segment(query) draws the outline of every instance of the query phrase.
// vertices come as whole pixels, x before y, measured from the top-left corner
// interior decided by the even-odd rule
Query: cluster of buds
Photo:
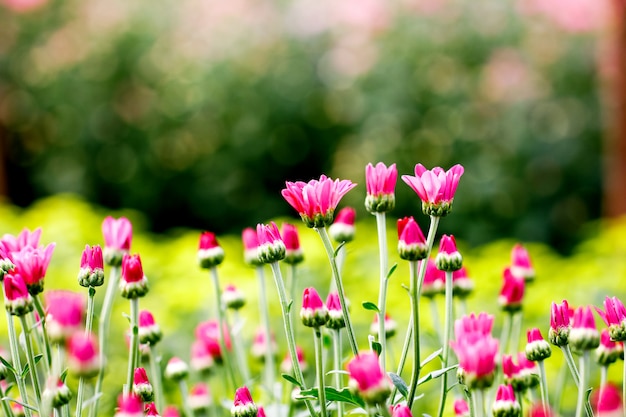
[[[536,365],[534,362],[527,359],[524,352],[519,352],[515,358],[511,355],[502,355],[502,370],[506,383],[512,386],[516,392],[524,392],[528,389],[536,387],[539,382],[539,373]]]

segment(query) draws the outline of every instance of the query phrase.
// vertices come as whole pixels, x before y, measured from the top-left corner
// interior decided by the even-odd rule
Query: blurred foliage
[[[376,0],[320,1],[233,0],[226,3],[202,0],[162,1],[157,8],[147,0],[2,0],[0,18],[0,137],[7,167],[9,198],[22,207],[42,196],[64,192],[78,193],[89,200],[113,208],[130,207],[143,212],[152,231],[183,225],[230,233],[269,217],[292,214],[278,194],[285,180],[307,180],[325,173],[363,183],[366,162],[397,162],[400,172],[410,174],[416,162],[447,167],[460,162],[467,168],[455,204],[456,215],[442,225],[444,231],[463,229],[462,238],[477,245],[504,236],[549,243],[566,253],[579,238],[580,225],[599,216],[600,186],[600,117],[596,88],[595,51],[602,1],[554,2],[549,0],[467,1]],[[399,183],[397,215],[414,212],[417,206],[409,188]],[[346,199],[351,205],[363,207],[356,192]]]
[[[147,232],[145,220],[141,214],[131,211],[112,213],[72,196],[56,196],[41,200],[26,210],[0,204],[0,231],[17,235],[23,228],[43,227],[42,243],[57,242],[46,280],[46,290],[63,288],[86,292],[76,281],[82,251],[85,244],[102,244],[100,225],[105,215],[128,216],[135,227],[131,251],[140,253],[151,288],[146,297],[140,299],[140,308],[152,311],[165,336],[159,347],[165,362],[174,355],[189,361],[189,350],[195,326],[214,314],[214,294],[208,273],[197,266],[196,253],[200,230],[180,229],[158,235]],[[527,243],[537,274],[537,281],[527,288],[524,305],[524,323],[519,346],[524,347],[525,329],[536,326],[547,336],[551,301],[569,300],[571,307],[586,304],[601,305],[605,295],[626,297],[622,283],[626,272],[626,218],[619,221],[588,224],[585,240],[566,258],[542,243]],[[376,227],[373,217],[359,221],[355,241],[348,244],[344,276],[359,345],[366,350],[368,330],[374,315],[361,306],[364,301],[377,302],[378,274]],[[510,251],[515,241],[500,240],[478,247],[459,240],[459,248],[464,257],[464,263],[475,283],[475,290],[468,300],[469,311],[485,311],[496,315],[494,335],[499,335],[504,318],[497,305],[503,267],[509,264]],[[219,239],[227,257],[218,270],[222,286],[232,282],[248,296],[248,302],[241,313],[245,321],[238,341],[246,344],[247,352],[259,323],[257,277],[254,269],[244,264],[240,235],[221,235]],[[392,355],[399,355],[408,321],[409,301],[403,286],[408,285],[408,265],[398,257],[395,248],[397,240],[393,219],[388,219],[390,265],[399,264],[390,281],[388,312],[398,323],[398,334],[390,340]],[[104,407],[113,407],[113,399],[121,389],[127,357],[124,336],[128,326],[123,314],[129,311],[128,302],[120,297],[116,301],[112,317],[110,350]],[[315,286],[325,299],[332,275],[318,235],[298,222],[301,242],[306,258],[297,273],[297,294],[305,287]],[[278,300],[270,270],[266,269],[269,302],[281,360],[286,350]],[[422,302],[423,357],[437,348],[428,303]],[[297,339],[303,346],[310,365],[313,357],[312,334],[296,320]],[[555,351],[547,364],[549,380],[554,381],[563,362],[561,354]],[[211,386],[216,395],[233,398],[218,373]],[[426,393],[437,395],[438,383],[423,385]],[[431,412],[435,404],[425,399],[420,402],[423,411]],[[99,311],[104,293],[104,287],[96,293],[96,311]],[[176,401],[177,389],[173,386],[167,390],[170,401]],[[565,416],[575,405],[569,401],[565,396]],[[591,375],[596,386],[600,375],[596,368]],[[3,319],[0,323],[0,334],[6,334],[6,324]],[[442,318],[443,300],[435,299]],[[300,303],[297,295],[293,310],[299,311]],[[197,381],[200,377],[192,373],[189,382]],[[441,222],[446,223],[457,214],[453,214]],[[75,387],[76,380],[70,378],[70,385]],[[423,228],[427,219],[419,218]],[[619,379],[619,370],[611,378]]]

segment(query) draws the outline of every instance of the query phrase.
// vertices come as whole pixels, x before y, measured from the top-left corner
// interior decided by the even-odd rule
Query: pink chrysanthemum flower
[[[619,417],[623,415],[623,400],[621,396],[620,389],[616,386],[610,383],[608,383],[593,392],[592,397],[592,403],[596,412],[595,416],[602,417]]]
[[[398,252],[401,258],[406,260],[415,261],[423,259],[428,255],[428,247],[426,243],[426,239],[415,219],[411,216],[398,219],[397,225],[398,233]]]
[[[304,325],[308,327],[315,327],[317,328],[325,325],[329,318],[329,314],[328,310],[317,291],[312,287],[304,288],[303,295],[302,307],[300,312],[300,316]]]
[[[506,268],[503,272],[503,284],[498,301],[503,310],[510,312],[514,312],[519,311],[522,307],[523,300],[525,289],[525,280],[516,277],[511,273],[510,268]]]
[[[90,334],[86,335],[82,333],[76,333],[68,340],[68,367],[71,372],[78,377],[90,378],[98,374],[100,367],[97,342],[94,336]]]
[[[136,395],[132,393],[128,395],[120,395],[118,399],[118,407],[115,414],[115,417],[143,417],[144,413],[144,407],[142,399]]]
[[[622,302],[616,297],[606,297],[603,304],[604,306],[604,310],[594,307],[600,316],[609,328],[609,333],[613,341],[622,341],[626,340],[626,308]]]
[[[297,182],[286,182],[286,188],[282,190],[282,194],[285,199],[299,214],[306,225],[311,228],[318,228],[327,226],[333,223],[334,212],[341,198],[357,185],[348,180],[333,180],[322,174],[319,180],[312,180],[307,183],[299,181]]]
[[[521,407],[515,398],[514,390],[511,385],[500,385],[498,388],[495,401],[492,407],[493,417],[519,417],[521,414]]]
[[[531,361],[538,361],[548,359],[551,355],[551,349],[549,344],[543,337],[539,328],[532,328],[527,331],[527,344],[525,350],[526,358]]]
[[[253,401],[249,389],[245,386],[237,389],[235,394],[234,403],[231,409],[231,417],[257,417],[258,409],[256,405]]]
[[[191,354],[190,365],[191,369],[197,372],[206,374],[212,370],[215,364],[215,361],[211,353],[204,342],[200,340],[195,340],[191,346]]]
[[[470,412],[469,405],[466,400],[462,399],[463,398],[459,398],[454,401],[454,413],[456,417],[468,417],[470,416]]]
[[[83,317],[85,309],[85,299],[83,294],[62,290],[47,291],[44,295],[47,311],[46,320],[48,335],[53,343],[64,343],[69,337],[82,328],[83,324]]]
[[[608,366],[624,356],[624,345],[622,341],[617,342],[612,340],[609,333],[609,330],[605,328],[601,331],[600,338],[600,344],[596,350],[595,353],[596,362],[602,366]]]
[[[569,305],[566,300],[564,300],[559,304],[552,302],[551,306],[550,327],[548,338],[551,343],[557,346],[564,346],[568,344],[570,329],[571,329]]]
[[[102,223],[102,231],[105,243],[103,252],[105,262],[111,266],[121,266],[123,255],[130,251],[132,236],[132,226],[130,222],[127,218],[123,217],[116,219],[110,216],[107,216]]]
[[[284,262],[288,264],[294,265],[300,263],[304,260],[304,254],[300,245],[299,239],[298,230],[296,226],[288,223],[282,223],[281,234],[286,249]]]
[[[214,233],[207,231],[205,231],[200,234],[199,245],[197,256],[198,262],[201,268],[209,269],[218,265],[221,264],[224,259],[224,249],[220,246]]]
[[[122,296],[129,299],[133,298],[142,297],[148,293],[148,278],[144,275],[141,260],[139,254],[129,255],[128,253],[123,255],[121,277],[119,284],[120,291]]]
[[[428,298],[432,298],[437,295],[444,293],[445,289],[445,273],[437,268],[434,259],[431,258],[427,260],[427,264],[424,279],[421,290],[422,295]]]
[[[535,277],[535,271],[532,266],[529,254],[525,247],[518,243],[513,248],[511,254],[511,267],[510,265],[511,273],[516,277],[522,279],[526,282],[530,282],[534,281]]]
[[[205,383],[200,382],[193,385],[190,390],[189,395],[189,405],[192,410],[196,411],[207,410],[210,406],[212,402],[208,385]]]
[[[104,281],[104,269],[103,253],[101,248],[98,244],[91,247],[87,244],[81,256],[80,270],[78,276],[78,281],[81,286],[86,287],[94,287],[101,286]]]
[[[380,162],[374,167],[370,162],[366,167],[366,184],[367,194],[365,202],[366,209],[371,213],[391,211],[395,206],[395,189],[398,173],[395,163],[387,167],[384,163]]]
[[[151,402],[154,396],[154,391],[152,385],[149,380],[145,369],[141,367],[135,368],[134,373],[132,390],[134,394],[141,398],[145,402]]]
[[[5,308],[11,315],[22,316],[32,311],[33,309],[33,299],[29,292],[25,282],[21,275],[18,273],[11,273],[4,276],[3,283],[5,298]]]
[[[29,291],[32,295],[36,295],[42,292],[44,287],[44,280],[55,246],[54,242],[44,247],[35,248],[27,247],[18,252],[13,254],[13,263],[15,267],[14,271],[20,274],[24,280]]]
[[[162,336],[162,332],[159,325],[156,322],[151,312],[147,310],[143,310],[139,312],[138,323],[138,329],[139,343],[144,344],[149,344],[153,346],[161,340]]]
[[[595,349],[599,346],[600,340],[600,335],[596,327],[595,320],[591,307],[588,306],[584,307],[578,307],[574,312],[573,321],[569,335],[569,342],[573,349],[580,352],[586,350]]]
[[[391,392],[391,382],[380,366],[378,356],[373,351],[360,354],[351,360],[347,366],[350,377],[349,385],[351,389],[359,394],[367,404],[375,405],[376,404],[383,404],[389,396]]]
[[[329,234],[332,239],[338,243],[347,242],[345,243],[351,242],[354,238],[356,229],[355,225],[356,211],[353,207],[343,207],[337,214],[333,223],[329,227]]]
[[[461,176],[463,175],[464,169],[461,165],[456,165],[446,172],[441,167],[436,167],[431,170],[427,170],[422,164],[415,165],[415,176],[403,175],[401,179],[406,183],[416,192],[422,201],[422,210],[426,215],[440,217],[446,216],[450,212],[455,193]]]
[[[222,359],[222,353],[220,344],[221,334],[217,320],[210,320],[198,324],[195,331],[196,339],[204,343],[207,349],[217,363],[221,363]],[[224,344],[229,351],[231,348],[231,342],[228,331],[225,324],[223,324],[224,328],[223,332],[225,339]]]
[[[259,224],[257,226],[257,235],[259,243],[257,250],[257,254],[258,258],[261,263],[270,263],[277,262],[285,258],[286,248],[276,224],[272,221],[269,225]]]

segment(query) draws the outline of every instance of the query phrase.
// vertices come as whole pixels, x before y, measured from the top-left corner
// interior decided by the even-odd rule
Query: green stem
[[[335,329],[331,331],[333,339],[333,352],[334,370],[337,371],[342,370],[342,352],[341,333],[339,329]],[[342,390],[342,374],[336,371],[335,376],[335,386],[337,390]],[[339,401],[337,404],[337,413],[338,417],[343,417],[344,411],[343,402]]]
[[[23,315],[19,317],[24,335],[24,340],[25,344],[27,361],[29,366],[29,371],[31,376],[31,380],[37,404],[38,409],[41,410],[41,387],[35,361],[34,358],[34,354],[31,342],[31,330],[27,322],[26,317],[27,316]]]
[[[29,404],[26,387],[24,379],[20,374],[22,370],[21,360],[20,358],[16,332],[12,315],[7,310],[6,313],[9,338],[12,360],[12,364],[15,370],[15,379],[17,383],[21,399],[24,404]],[[30,408],[24,406],[25,417],[31,417],[32,415]],[[6,294],[5,299],[6,301]]]
[[[88,289],[88,297],[87,312],[85,326],[85,335],[89,335],[92,331],[92,327],[94,314],[94,298],[96,293],[96,289],[90,286]]]
[[[410,343],[409,335],[419,335],[420,328],[419,321],[419,310],[420,292],[422,284],[418,277],[418,272],[419,266],[417,261],[409,261],[410,277],[410,284],[409,293],[411,305],[411,314],[409,326],[409,331],[407,331],[407,339],[403,348],[401,359],[402,366],[408,350],[407,340]],[[419,337],[415,337],[413,341],[413,362],[411,378],[411,383],[409,393],[407,397],[408,406],[411,407],[414,400],[417,387],[417,382],[421,371],[420,344]]]
[[[221,299],[221,290],[219,284],[219,280],[217,272],[217,267],[210,268],[210,272],[214,288],[216,299],[216,307],[219,326],[219,330],[220,338],[219,342],[225,367],[231,380],[233,389],[237,386],[237,382],[233,368],[233,365],[231,360],[229,351],[227,350],[224,326],[230,332],[230,329],[226,325],[223,305]],[[229,332],[229,337],[232,341],[232,337]]]
[[[184,414],[188,417],[194,417],[194,413],[190,406],[188,397],[189,397],[188,393],[188,389],[186,381],[184,379],[180,379],[178,382],[181,395],[184,412]]]
[[[280,268],[277,262],[272,262],[270,265],[272,270],[279,297],[285,333],[295,379],[298,381],[302,390],[306,389],[305,383],[298,359],[295,341],[291,319],[289,312],[290,304],[288,303],[284,284]],[[308,400],[304,400],[306,406],[311,416],[315,416],[317,415],[312,405]]]
[[[514,353],[518,352],[520,335],[521,333],[521,329],[523,318],[523,311],[521,310],[513,314],[512,323],[512,327],[510,345],[509,347],[511,352]]]
[[[580,385],[580,378],[579,373],[569,347],[569,345],[560,346],[564,356],[567,364],[569,368],[575,383],[578,388]]]
[[[44,349],[44,354],[46,373],[49,374],[52,363],[52,358],[51,349],[47,332],[46,319],[46,313],[41,302],[39,294],[34,296],[33,297],[34,305],[37,312],[39,316],[39,320],[41,321],[42,338]]]
[[[470,413],[469,417],[476,417],[476,412],[475,408],[473,391],[471,390],[467,390],[468,399],[467,400],[469,408],[469,413]]]
[[[386,373],[386,340],[385,321],[386,303],[388,283],[388,258],[386,232],[386,220],[385,213],[379,213],[375,213],[377,225],[377,229],[379,248],[379,288],[378,311],[378,341],[381,347],[381,351],[379,358],[381,369]]]
[[[0,386],[0,398],[2,398],[2,408],[5,416],[8,417],[14,417],[14,415],[9,403],[10,400],[6,397],[6,394],[1,384]]]
[[[324,377],[323,354],[322,338],[320,329],[317,326],[314,330],[315,346],[316,370],[316,374],[318,385],[318,395],[320,407],[320,417],[327,417],[325,390]]]
[[[127,371],[126,385],[124,388],[124,394],[126,395],[130,393],[132,389],[134,376],[134,371],[138,364],[139,352],[138,327],[139,307],[138,297],[136,297],[130,299],[130,326],[131,332],[130,336],[129,357]]]
[[[102,393],[102,387],[104,376],[107,353],[107,347],[110,319],[113,304],[119,279],[119,266],[112,266],[102,307],[99,319],[99,360],[100,368],[97,379],[94,392],[95,401],[91,406],[89,417],[97,417],[98,404]]]
[[[160,359],[161,359],[156,350],[156,346],[150,346],[149,363],[151,371],[152,379],[152,384],[155,390],[155,402],[158,410],[163,410],[164,406],[164,395],[162,383],[162,377],[160,369]]]
[[[84,378],[85,377],[80,377],[79,382],[77,397],[77,400],[75,413],[76,417],[81,417],[83,408],[84,394],[86,382]]]
[[[401,376],[405,365],[412,339],[413,327],[412,322],[413,318],[409,316],[409,321],[401,354],[396,373],[397,375]],[[395,403],[395,399],[397,392],[397,388],[394,384],[394,388],[390,397],[392,405]]]
[[[452,271],[446,271],[445,284],[445,307],[444,330],[442,350],[442,368],[447,368],[449,359],[449,343],[452,331],[452,327],[454,319],[453,314],[453,286]],[[448,389],[447,386],[448,372],[445,372],[441,378],[441,389],[438,416],[442,417],[444,412]]]
[[[267,391],[269,392],[273,403],[277,400],[274,388],[275,374],[275,370],[274,357],[272,349],[271,328],[269,316],[269,311],[267,294],[265,282],[265,276],[263,266],[257,267],[257,272],[259,284],[259,302],[262,325],[262,330],[265,336],[265,349],[264,353],[265,363],[265,383]],[[291,316],[291,309],[288,314]],[[293,299],[289,301],[293,304]]]
[[[248,363],[243,347],[244,349],[243,337],[239,337],[239,333],[242,321],[237,310],[235,310],[233,314],[235,323],[231,329],[239,329],[236,334],[233,332],[233,339],[236,358],[245,384],[248,384],[250,380],[250,372],[248,367]]]
[[[349,341],[352,352],[354,356],[358,356],[358,347],[355,335],[351,321],[345,298],[343,284],[336,262],[333,247],[325,227],[315,228],[321,239],[328,256],[332,271],[344,318]]]
[[[546,416],[548,416],[549,408],[549,401],[548,390],[547,379],[544,361],[542,360],[537,361],[540,373],[541,396],[544,414]]]
[[[500,355],[507,353],[507,348],[509,344],[509,340],[511,335],[511,330],[513,318],[513,314],[509,311],[506,311],[503,325],[500,338],[501,343],[500,346]]]
[[[579,373],[580,378],[578,388],[578,393],[576,410],[575,417],[582,417],[583,412],[587,387],[588,379],[589,350],[584,350],[579,359],[580,368],[579,366],[580,375]]]

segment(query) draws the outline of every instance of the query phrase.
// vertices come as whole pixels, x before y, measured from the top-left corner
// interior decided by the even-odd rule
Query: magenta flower
[[[459,398],[454,401],[454,413],[456,417],[469,417],[470,415],[470,411],[469,406],[466,400]]]
[[[200,340],[196,340],[192,342],[191,349],[191,353],[190,366],[192,370],[202,373],[207,373],[213,369],[215,362],[213,356],[204,342]]]
[[[83,316],[85,309],[85,299],[83,294],[62,290],[47,291],[44,296],[47,309],[46,322],[49,337],[53,343],[64,343],[71,335],[80,330],[83,324]]]
[[[624,356],[624,346],[622,341],[618,342],[611,340],[609,330],[605,328],[601,331],[600,338],[600,344],[595,352],[596,362],[602,366],[608,366]]]
[[[522,306],[525,289],[525,280],[517,278],[511,273],[510,268],[506,268],[503,272],[503,284],[498,301],[503,310],[510,312],[519,311]]]
[[[483,337],[491,335],[494,321],[494,316],[491,315],[484,312],[482,312],[477,315],[474,313],[462,317],[455,321],[454,329],[456,340],[464,339],[473,339],[476,337]]]
[[[168,362],[165,368],[164,374],[165,378],[169,379],[173,381],[179,381],[183,379],[188,376],[189,370],[188,365],[181,359],[177,357],[172,357]]]
[[[97,375],[100,367],[97,342],[95,337],[91,334],[86,335],[81,332],[77,332],[72,335],[68,341],[68,365],[70,372],[79,377],[89,378]]]
[[[154,345],[161,340],[162,336],[162,332],[159,325],[155,321],[154,317],[150,311],[146,310],[139,311],[138,324],[138,330],[139,342],[143,344],[147,344]]]
[[[180,417],[180,414],[175,406],[169,405],[164,408],[162,415],[162,417]]]
[[[570,319],[569,306],[566,300],[563,300],[561,304],[557,304],[552,302],[551,306],[550,329],[548,334],[548,338],[551,343],[557,346],[564,346],[568,344],[569,335],[571,326]]]
[[[197,256],[198,262],[201,268],[205,269],[209,269],[218,265],[221,264],[224,258],[224,249],[220,246],[214,233],[207,231],[203,231],[200,236],[199,245]]]
[[[207,410],[211,404],[211,398],[209,389],[206,383],[199,382],[193,385],[190,390],[188,399],[190,408],[195,411]]]
[[[149,380],[145,369],[141,367],[134,369],[132,392],[136,395],[141,398],[145,402],[149,402],[153,400],[154,394],[152,385]]]
[[[371,213],[391,211],[395,206],[395,187],[398,174],[395,163],[388,167],[384,163],[380,162],[374,167],[370,162],[366,167],[366,182],[367,194],[365,202],[365,207]]]
[[[600,316],[609,328],[609,334],[614,341],[622,341],[626,340],[626,308],[622,302],[616,297],[606,297],[604,301],[604,311],[596,307],[595,308]]]
[[[260,327],[255,333],[253,340],[251,349],[251,353],[253,357],[260,360],[264,360],[265,356],[269,349],[270,355],[275,356],[278,350],[277,345],[274,334],[272,332],[269,343],[266,339],[266,332]]]
[[[314,288],[310,287],[311,288],[304,288],[303,295],[302,307],[300,312],[300,316],[304,325],[308,327],[314,327],[318,328],[326,324],[329,318],[329,313],[327,308],[318,293]]]
[[[510,385],[500,385],[498,388],[495,401],[492,407],[492,412],[494,417],[519,417],[521,414],[521,405],[516,401],[513,387]]]
[[[432,298],[439,294],[443,294],[445,289],[445,273],[437,268],[435,262],[432,258],[427,260],[427,264],[424,279],[421,290],[422,295],[428,298]]]
[[[281,371],[286,374],[293,374],[293,364],[291,359],[291,355],[288,351],[280,365]],[[304,352],[301,346],[296,346],[296,354],[298,363],[300,368],[303,373],[308,369],[308,365],[305,359]]]
[[[122,261],[122,265],[121,278],[119,284],[120,291],[122,296],[129,299],[133,298],[142,297],[148,293],[148,278],[144,275],[140,256],[137,254],[132,255],[124,254]]]
[[[286,188],[282,190],[282,194],[285,199],[299,214],[306,225],[311,228],[315,228],[324,227],[332,224],[335,209],[342,197],[357,185],[348,180],[333,180],[322,174],[319,180],[312,180],[306,183],[300,181],[296,182],[286,182]]]
[[[572,346],[572,348],[581,351],[598,348],[600,341],[600,335],[596,327],[595,320],[591,307],[587,306],[585,307],[579,307],[574,311],[573,320],[569,335],[569,342]]]
[[[13,262],[15,266],[15,272],[18,272],[24,280],[29,291],[32,295],[36,295],[43,291],[45,275],[51,259],[55,244],[51,243],[45,247],[33,248],[27,247],[18,252],[13,254]]]
[[[10,314],[18,316],[22,316],[27,313],[31,312],[33,309],[33,300],[21,275],[17,273],[6,274],[4,278],[3,283],[5,298],[5,307]]]
[[[244,258],[245,262],[251,265],[257,266],[263,264],[259,261],[258,254],[258,250],[259,242],[256,230],[252,228],[245,228],[242,232],[242,240],[244,248]]]
[[[253,401],[250,393],[247,387],[244,386],[237,389],[235,395],[234,399],[234,403],[231,409],[231,417],[257,417],[258,409]]]
[[[363,399],[367,404],[383,404],[389,396],[391,392],[391,382],[380,366],[378,358],[375,352],[360,353],[348,363],[347,366],[350,377],[349,384],[352,390],[356,391]]]
[[[395,404],[397,405],[391,407],[391,411],[392,417],[412,417],[412,415],[411,411],[409,407],[403,404]]]
[[[221,363],[222,357],[220,342],[221,336],[217,320],[210,320],[198,324],[195,331],[196,339],[204,343],[210,353],[215,361]],[[231,346],[231,341],[225,323],[223,333],[224,333],[226,349],[230,350]]]
[[[298,234],[298,230],[296,226],[288,223],[283,223],[281,230],[281,233],[286,250],[285,255],[285,263],[294,265],[300,263],[304,260],[304,254],[300,246],[299,238]]]
[[[428,247],[426,243],[426,239],[423,234],[419,226],[412,216],[398,219],[397,225],[398,233],[398,252],[401,258],[406,260],[415,261],[423,259],[428,255]]]
[[[619,388],[611,383],[608,383],[595,390],[592,396],[592,403],[598,417],[616,417],[622,415],[623,407],[623,401]]]
[[[221,300],[225,307],[230,309],[237,310],[243,307],[246,303],[246,299],[244,293],[232,284],[227,285],[222,293]]]
[[[114,416],[117,417],[143,417],[144,413],[144,407],[142,399],[138,396],[132,393],[128,395],[120,395],[118,398],[118,407]]]
[[[527,283],[533,281],[535,277],[535,272],[533,267],[531,263],[529,254],[525,247],[518,243],[513,248],[511,254],[511,267],[510,265],[511,272],[516,278],[524,279]]]
[[[549,344],[543,337],[539,329],[537,328],[533,328],[528,330],[527,335],[527,344],[525,350],[526,358],[531,361],[538,361],[548,359],[551,355],[551,349]]]
[[[101,286],[104,281],[104,269],[103,253],[101,248],[98,244],[91,247],[87,244],[81,256],[80,270],[78,276],[78,281],[81,286],[86,287],[94,287]]]
[[[345,321],[338,294],[336,291],[333,291],[328,294],[325,304],[329,314],[328,322],[326,323],[326,327],[328,328],[337,330],[345,327]]]
[[[356,210],[351,207],[343,207],[337,214],[334,221],[329,228],[329,234],[333,240],[339,243],[346,242],[350,242],[354,239],[356,228],[355,229]]]
[[[40,240],[42,229],[38,228],[31,232],[28,228],[24,228],[17,237],[9,234],[5,234],[0,241],[0,247],[5,254],[11,259],[13,254],[20,252],[26,248],[35,249],[40,248]]]
[[[110,216],[107,216],[102,223],[102,231],[105,243],[104,252],[104,259],[107,264],[113,266],[117,266],[121,265],[123,255],[129,252],[132,238],[132,226],[130,222],[127,218],[123,217],[116,219]]]
[[[422,164],[415,165],[415,176],[403,175],[401,179],[406,183],[416,192],[422,201],[422,209],[424,213],[430,216],[442,217],[446,215],[450,212],[455,193],[461,176],[463,175],[464,169],[461,165],[456,165],[446,172],[441,167],[436,167],[431,170],[427,170]]]
[[[258,224],[257,227],[257,236],[259,243],[257,250],[257,254],[258,258],[261,263],[272,263],[284,259],[286,251],[285,245],[282,239],[278,228],[274,222],[270,222],[270,225]]]
[[[257,417],[266,417],[265,411],[264,411],[263,407],[259,406],[258,408]]]
[[[457,248],[455,239],[453,235],[444,235],[441,237],[439,251],[435,259],[436,265],[438,269],[449,272],[456,271],[462,267],[462,257]]]
[[[458,271],[453,271],[452,275],[453,283],[453,296],[461,298],[465,298],[470,295],[474,288],[474,284],[472,279],[469,276],[465,267],[461,267]]]

